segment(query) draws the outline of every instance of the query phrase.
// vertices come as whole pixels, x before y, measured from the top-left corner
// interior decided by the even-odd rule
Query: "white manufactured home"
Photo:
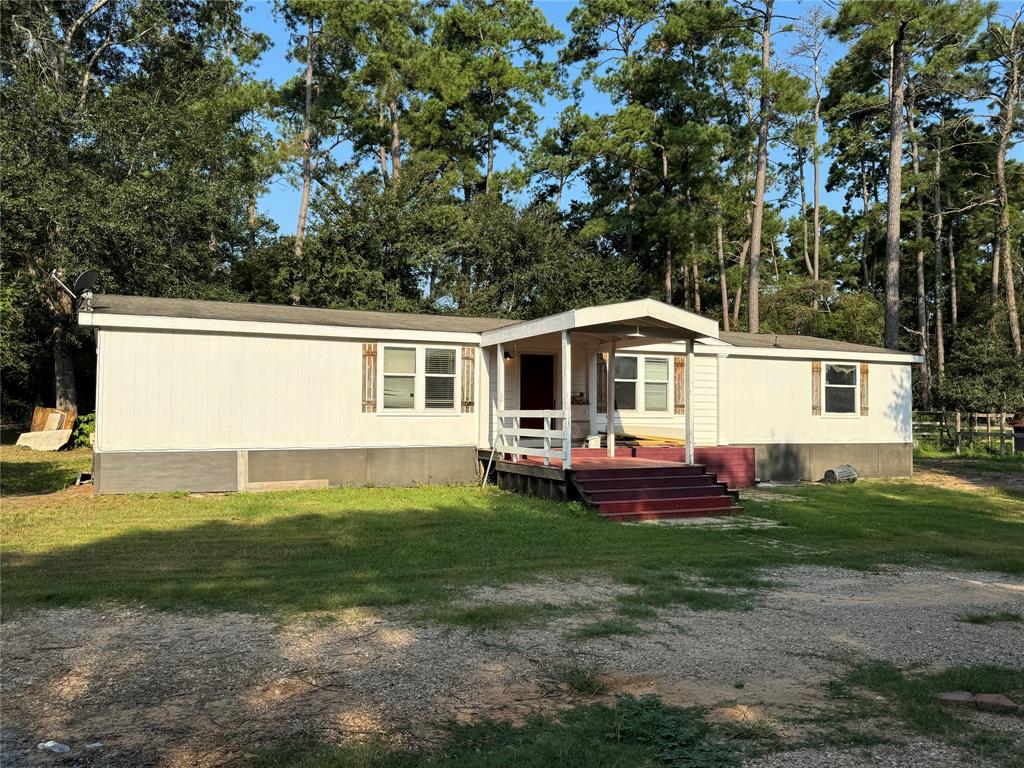
[[[907,476],[912,470],[911,368],[920,358],[885,349],[806,337],[720,332],[715,321],[650,299],[589,307],[529,321],[99,295],[79,310],[79,324],[95,328],[98,353],[94,474],[97,492],[232,491],[300,481],[337,485],[399,485],[474,481],[489,457],[503,466],[533,467],[541,478],[570,472],[597,456],[643,459],[643,448],[623,448],[624,435],[640,436],[647,447],[663,439],[675,462],[689,464],[731,452],[750,467],[721,468],[730,486],[761,480],[815,480],[829,467],[850,462],[862,476]]]

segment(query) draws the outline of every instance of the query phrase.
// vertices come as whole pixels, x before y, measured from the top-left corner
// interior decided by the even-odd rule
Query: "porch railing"
[[[554,458],[562,459],[563,467],[569,468],[571,460],[571,440],[567,438],[567,430],[564,423],[565,415],[561,410],[501,410],[496,412],[498,421],[495,448],[498,453],[510,454],[513,462],[517,462],[523,457],[531,457],[542,458],[544,465],[549,466]],[[542,420],[543,428],[523,428],[521,422],[526,419]],[[521,438],[540,439],[543,447],[521,444]],[[553,428],[554,421],[563,421],[560,429]],[[552,447],[553,439],[561,444],[557,449]]]

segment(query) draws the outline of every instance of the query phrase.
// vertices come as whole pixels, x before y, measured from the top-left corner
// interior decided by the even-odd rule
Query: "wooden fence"
[[[975,413],[944,411],[913,411],[913,425],[915,442],[923,440],[939,445],[946,445],[953,448],[959,454],[963,445],[985,445],[991,449],[998,445],[1001,453],[1011,453],[1015,450],[1014,433],[1011,423],[1014,414],[1006,413]]]

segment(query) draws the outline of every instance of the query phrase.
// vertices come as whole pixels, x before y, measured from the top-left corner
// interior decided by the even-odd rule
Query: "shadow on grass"
[[[91,470],[91,453],[87,451],[40,453],[26,448],[4,447],[4,460],[0,469],[0,495],[44,494],[60,491],[75,483],[80,473]]]
[[[621,525],[604,521],[578,507],[471,488],[351,489],[200,498],[166,495],[91,498],[77,506],[13,508],[5,517],[4,605],[6,609],[125,600],[163,609],[190,607],[288,612],[412,604],[444,605],[466,586],[519,582],[543,576],[599,574],[636,588],[637,595],[623,603],[623,615],[643,617],[648,609],[681,603],[707,609],[748,608],[748,597],[691,589],[691,585],[758,588],[760,569],[799,564],[868,568],[884,562],[1023,572],[1020,548],[1024,539],[1024,511],[1018,502],[1002,497],[926,489],[907,483],[877,483],[853,489],[800,489],[808,504],[749,504],[751,514],[781,520],[779,528],[724,530]],[[690,584],[679,581],[680,572],[698,578]],[[484,625],[494,618],[474,616]]]

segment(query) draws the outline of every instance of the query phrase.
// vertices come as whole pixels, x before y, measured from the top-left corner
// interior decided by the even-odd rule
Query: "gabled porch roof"
[[[719,339],[718,322],[652,299],[642,299],[627,302],[582,308],[482,332],[481,344],[486,347],[566,331],[586,333],[605,341],[635,341],[644,344],[660,341],[677,341],[701,338]]]

